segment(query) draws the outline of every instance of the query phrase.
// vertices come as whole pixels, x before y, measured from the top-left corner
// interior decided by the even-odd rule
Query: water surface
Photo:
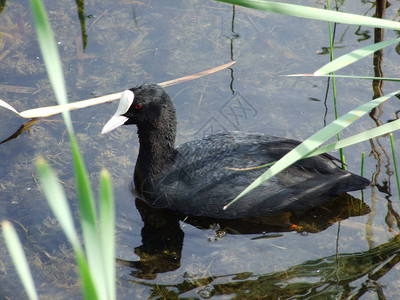
[[[101,128],[115,110],[117,103],[112,103],[72,112],[78,140],[93,184],[96,189],[100,168],[107,168],[112,174],[115,191],[117,221],[118,299],[205,298],[219,299],[347,297],[374,299],[381,295],[393,300],[399,293],[399,201],[388,136],[345,149],[347,167],[351,172],[360,173],[361,153],[366,153],[364,174],[374,184],[363,192],[364,205],[355,200],[342,199],[330,206],[303,214],[292,215],[290,221],[302,226],[303,232],[291,231],[283,219],[267,219],[264,224],[211,223],[188,219],[184,222],[174,216],[153,211],[135,199],[131,192],[131,180],[138,147],[136,128],[127,126],[104,136],[100,135]],[[334,118],[331,90],[325,102],[327,79],[289,78],[280,75],[312,72],[330,60],[324,49],[328,46],[328,24],[245,9],[211,1],[115,1],[111,4],[95,0],[86,2],[81,21],[74,1],[45,1],[63,62],[70,102],[120,91],[145,82],[160,82],[191,74],[235,60],[236,64],[231,68],[197,80],[167,88],[175,103],[178,115],[178,144],[215,131],[234,130],[257,132],[304,140]],[[0,140],[7,142],[0,144],[0,218],[10,220],[16,227],[24,245],[41,299],[68,299],[81,297],[77,271],[70,247],[48,207],[38,185],[33,163],[38,156],[44,156],[56,170],[77,218],[77,206],[68,139],[60,116],[31,121],[18,135],[13,135],[26,121],[1,108]],[[8,0],[0,15],[0,98],[7,101],[19,110],[56,104],[45,71],[26,1]],[[337,85],[339,115],[371,99],[374,94],[371,81],[338,80]],[[337,25],[335,51],[336,57],[356,48],[373,43],[374,29]],[[3,243],[0,243],[0,294],[11,299],[26,299]],[[385,77],[399,77],[397,47],[386,48],[382,66]],[[374,6],[370,3],[344,1],[339,10],[373,16]],[[373,64],[371,56],[341,72],[345,74],[374,75]],[[379,122],[385,123],[397,118],[398,99],[390,99],[380,110]],[[347,136],[375,126],[377,121],[365,116],[342,135]],[[399,3],[393,2],[386,12],[386,19],[398,20]],[[383,91],[388,94],[396,89],[396,83],[385,83]],[[324,7],[320,1],[298,1],[305,5]],[[396,37],[394,32],[385,32],[386,39]],[[352,197],[360,198],[360,192],[353,192]],[[399,133],[394,133],[395,142],[399,140]]]

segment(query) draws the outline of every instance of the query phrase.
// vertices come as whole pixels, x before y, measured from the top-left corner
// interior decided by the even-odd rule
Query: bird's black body
[[[137,124],[140,146],[134,174],[135,187],[139,195],[152,206],[166,208],[186,214],[224,219],[246,218],[255,217],[295,210],[305,210],[328,202],[341,193],[364,188],[370,184],[368,180],[338,167],[331,155],[321,155],[299,161],[248,193],[227,209],[223,210],[224,206],[232,200],[268,168],[254,168],[255,167],[276,161],[299,144],[299,141],[259,134],[248,134],[239,132],[219,133],[175,147],[176,123],[175,110],[171,99],[161,87],[153,84],[147,84],[130,90],[133,96],[126,111],[122,110],[123,124]],[[107,132],[115,128],[113,124],[107,128],[108,122],[102,132]],[[126,92],[126,97],[130,97],[130,93]]]

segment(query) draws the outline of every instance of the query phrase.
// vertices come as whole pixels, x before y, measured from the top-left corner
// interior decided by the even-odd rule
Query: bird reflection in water
[[[142,240],[142,245],[135,248],[134,253],[140,257],[140,261],[130,261],[118,259],[118,263],[132,268],[131,276],[142,279],[155,279],[159,274],[179,269],[184,238],[184,233],[181,228],[180,221],[190,224],[199,229],[213,229],[215,233],[215,238],[223,237],[227,234],[249,234],[254,235],[253,240],[258,239],[277,238],[283,236],[283,232],[297,231],[301,233],[317,233],[326,229],[336,222],[355,216],[367,215],[370,211],[369,206],[349,194],[343,193],[330,203],[310,210],[304,211],[289,212],[275,215],[257,218],[230,220],[220,220],[183,215],[169,210],[153,208],[141,199],[136,198],[136,206],[140,213],[144,225],[141,232]]]

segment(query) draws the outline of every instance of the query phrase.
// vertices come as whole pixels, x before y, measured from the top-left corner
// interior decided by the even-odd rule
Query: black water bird
[[[265,172],[266,168],[257,169],[251,168],[278,160],[300,143],[294,140],[261,134],[236,132],[217,133],[200,140],[191,141],[175,147],[176,129],[177,125],[175,109],[172,100],[162,87],[155,84],[145,84],[123,92],[117,111],[104,127],[101,134],[109,132],[122,125],[133,124],[137,125],[140,147],[134,173],[135,189],[139,196],[154,207],[165,208],[185,214],[221,219],[250,218],[296,210],[305,210],[332,201],[335,196],[345,192],[363,189],[369,185],[369,180],[344,170],[337,166],[337,159],[327,154],[301,160],[262,184],[247,194],[227,209],[222,209],[255,179]],[[250,168],[245,171],[231,168]]]

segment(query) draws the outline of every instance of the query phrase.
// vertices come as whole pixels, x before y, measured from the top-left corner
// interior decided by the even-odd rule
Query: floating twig
[[[10,110],[24,118],[30,118],[47,117],[61,113],[65,111],[70,111],[74,110],[88,107],[116,100],[120,98],[122,93],[120,92],[99,97],[70,103],[64,105],[60,105],[44,107],[26,110],[21,112],[19,112],[14,108],[6,102],[0,99],[0,106],[1,106]],[[236,62],[232,62],[213,68],[191,75],[172,80],[159,83],[160,86],[165,87],[181,83],[199,78],[203,76],[211,74],[227,68],[233,65]]]

